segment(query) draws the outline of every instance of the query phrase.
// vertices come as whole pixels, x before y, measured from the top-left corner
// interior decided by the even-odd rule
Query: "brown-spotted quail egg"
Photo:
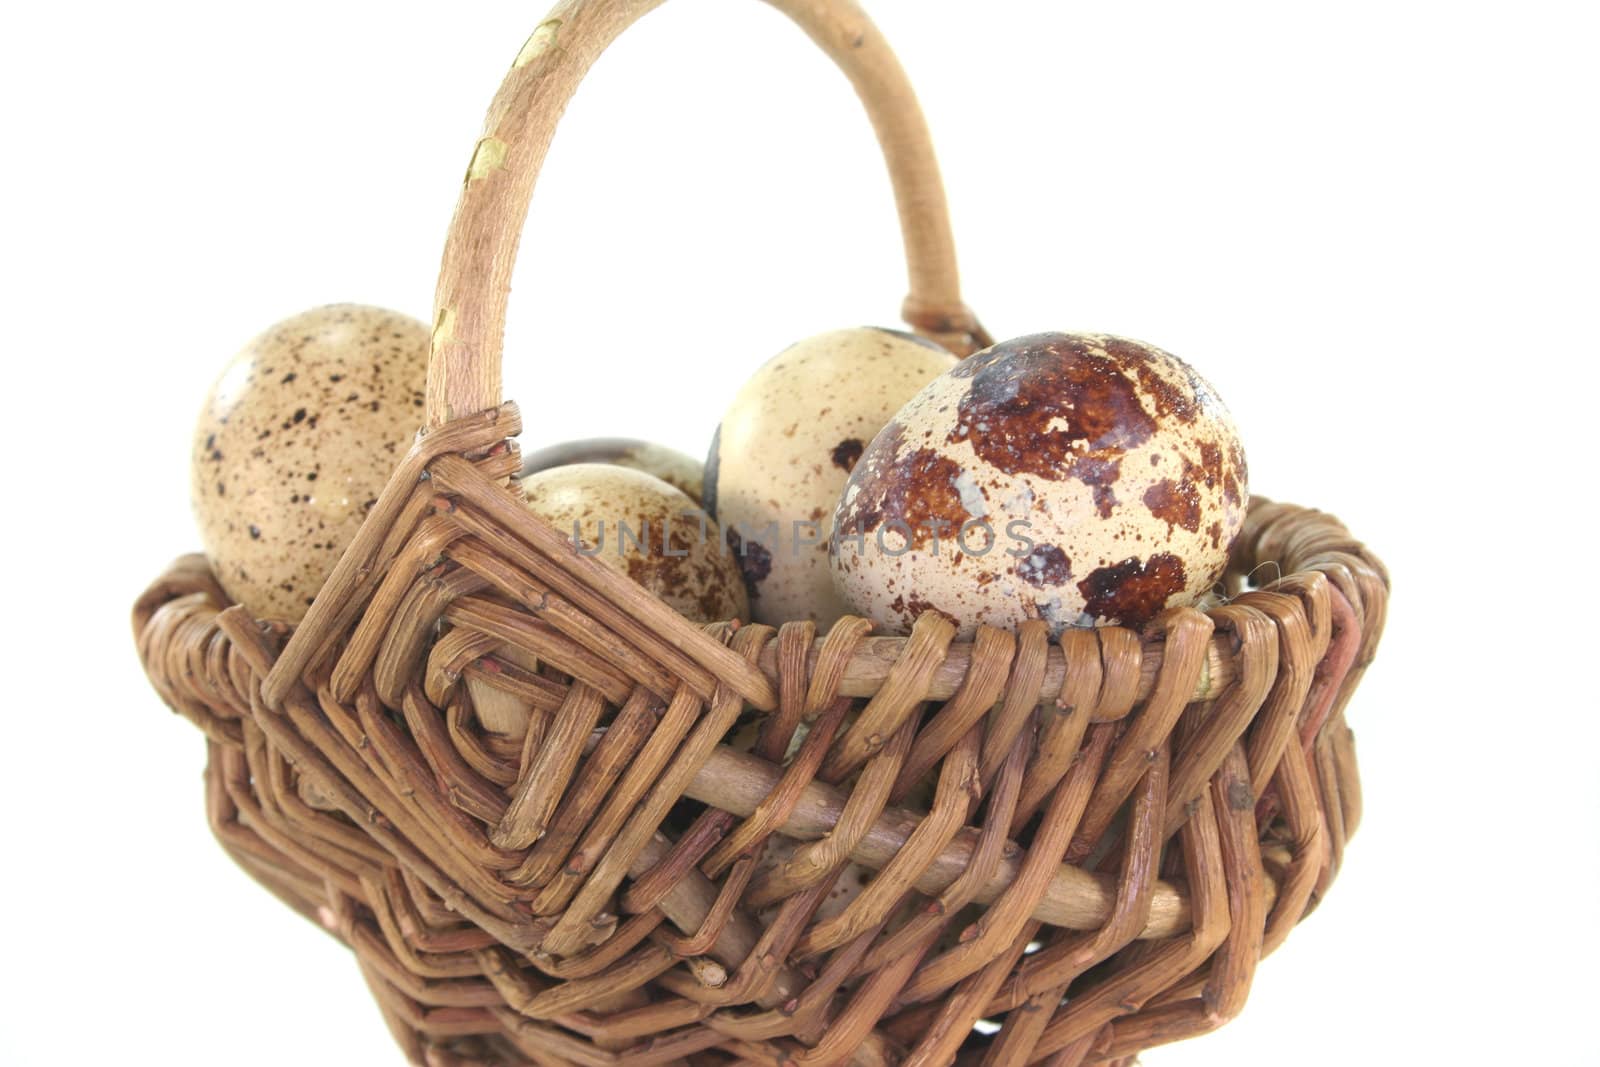
[[[698,504],[680,490],[647,473],[609,464],[583,463],[551,468],[523,478],[520,483],[528,508],[561,533],[579,543],[584,551],[635,581],[692,621],[707,622],[747,618],[748,600],[736,560],[705,520]]]
[[[211,389],[194,432],[192,500],[205,550],[224,590],[255,616],[299,621],[412,442],[423,419],[423,398],[430,337],[427,326],[408,316],[378,308],[347,304],[318,308],[284,320],[255,339],[237,355]]]
[[[921,612],[935,609],[955,620],[964,639],[981,623],[1010,629],[1027,617],[1043,618],[1057,631],[1066,626],[1118,623],[1138,627],[1167,607],[1191,603],[1218,581],[1246,512],[1246,461],[1231,417],[1211,386],[1183,361],[1147,344],[1106,335],[1049,333],[1009,340],[971,356],[922,390],[869,445],[845,487],[835,519],[830,563],[843,600],[888,632],[905,633]]]
[[[874,871],[851,861],[840,871],[812,918],[813,924],[837,917],[864,890],[874,876]],[[759,868],[763,873],[788,863],[804,844],[779,834],[774,834],[767,839]],[[759,913],[758,918],[767,926],[777,917],[781,904],[773,904]]]
[[[744,384],[721,422],[706,464],[705,504],[737,551],[748,583],[754,620],[774,625],[807,618],[826,628],[845,612],[828,571],[827,542],[839,494],[867,444],[894,413],[929,381],[954,365],[956,357],[938,346],[909,334],[877,328],[852,328],[820,334],[796,344],[769,361]]]
[[[656,477],[679,489],[696,501],[701,499],[703,492],[703,463],[671,448],[638,439],[601,437],[562,442],[526,454],[521,473],[525,476],[555,467],[580,463],[603,463],[638,470]]]

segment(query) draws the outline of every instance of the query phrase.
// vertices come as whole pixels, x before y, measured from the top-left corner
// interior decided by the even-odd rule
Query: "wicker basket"
[[[518,470],[519,413],[499,398],[499,355],[510,269],[536,174],[564,105],[599,52],[656,0],[568,0],[530,38],[494,102],[445,249],[427,394],[427,425],[301,624],[292,633],[231,607],[201,557],[181,558],[137,603],[133,622],[144,664],[160,696],[207,734],[209,820],[228,854],[283,900],[348,944],[403,1050],[417,1064],[1072,1064],[1129,1060],[1141,1049],[1213,1029],[1240,1010],[1256,965],[1322,897],[1360,814],[1359,786],[1345,708],[1383,629],[1387,582],[1382,566],[1330,516],[1255,499],[1232,561],[1225,607],[1170,610],[1144,629],[1069,630],[1054,644],[1039,622],[955,644],[949,623],[930,613],[904,638],[870,637],[866,623],[695,626],[534,518],[505,484]],[[870,113],[894,180],[911,272],[907,321],[963,354],[987,340],[960,301],[943,195],[920,114],[897,62],[852,0],[773,0],[845,70]],[[819,918],[818,908],[851,862],[878,872],[843,911]],[[766,713],[752,752],[722,743],[751,708]],[[802,720],[811,726],[792,758],[783,759]],[[1273,581],[1242,592],[1246,575]],[[912,787],[934,773],[932,796]]]

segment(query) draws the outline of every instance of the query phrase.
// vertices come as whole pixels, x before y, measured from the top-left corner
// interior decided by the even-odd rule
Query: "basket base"
[[[630,674],[557,635],[532,573],[558,580],[566,548],[537,553],[529,517],[492,478],[516,457],[493,451],[472,464],[451,454],[414,487],[413,537],[330,663],[305,668],[273,712],[263,686],[290,659],[279,632],[227,604],[202,558],[185,558],[135,605],[141,653],[156,690],[208,737],[207,816],[225,848],[268,889],[351,947],[396,1040],[412,1063],[491,1067],[732,1067],[739,1063],[981,1065],[996,1040],[1007,1063],[1133,1065],[1135,1052],[1212,1031],[1241,1010],[1255,967],[1327,893],[1361,813],[1358,774],[1344,708],[1378,637],[1387,586],[1329,518],[1256,502],[1238,568],[1281,557],[1290,574],[1207,613],[1176,608],[1155,631],[1073,630],[1052,644],[1042,627],[946,649],[950,626],[930,613],[909,638],[870,639],[854,624],[822,638],[803,626],[730,628],[713,645],[784,698],[771,723],[796,732],[806,701],[822,709],[790,763],[779,763],[793,736],[777,732],[753,752],[730,742],[746,701],[690,663],[675,675],[622,639],[624,633],[674,664],[677,649],[597,599],[590,622],[559,616],[591,644],[606,633]],[[512,745],[475,716],[470,684],[498,687],[540,711],[540,730]],[[822,908],[852,865],[879,872],[832,914]],[[551,831],[519,840],[528,810]],[[937,767],[932,800],[915,799],[916,784]],[[568,667],[525,668],[529,648]],[[1281,546],[1315,553],[1316,571]],[[489,596],[496,581],[524,596]]]

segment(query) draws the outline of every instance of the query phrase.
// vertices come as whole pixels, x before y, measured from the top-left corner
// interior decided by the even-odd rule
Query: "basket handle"
[[[558,121],[582,78],[603,50],[631,24],[664,0],[562,0],[528,39],[490,106],[483,135],[476,145],[446,243],[437,290],[426,396],[428,428],[499,405],[503,332],[513,266],[532,191]],[[874,25],[853,0],[765,0],[797,23],[847,74],[872,122],[892,180],[907,257],[910,293],[901,312],[912,328],[964,356],[989,341],[960,297],[954,249],[943,188],[924,120],[901,66]]]

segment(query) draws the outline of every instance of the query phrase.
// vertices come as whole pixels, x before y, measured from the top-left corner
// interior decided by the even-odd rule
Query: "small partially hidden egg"
[[[1118,623],[1138,627],[1167,607],[1192,603],[1220,578],[1247,508],[1246,461],[1233,421],[1212,387],[1183,361],[1153,346],[1108,335],[1048,333],[1006,341],[969,357],[921,391],[868,446],[841,496],[830,555],[835,582],[846,603],[890,633],[904,633],[924,610],[940,611],[955,621],[964,639],[981,623],[1010,629],[1027,618],[1042,618],[1058,633],[1063,627]]]
[[[347,304],[318,308],[286,319],[251,341],[231,362],[213,386],[198,421],[193,440],[192,501],[204,547],[223,590],[255,616],[298,622],[353,537],[423,422],[424,391],[430,337],[428,327],[413,318],[379,308]]]
[[[701,500],[703,488],[703,463],[679,451],[647,441],[628,438],[599,437],[562,442],[525,454],[521,473],[523,477],[554,467],[582,463],[603,463],[637,470],[661,479],[697,501]]]
[[[812,922],[820,922],[836,918],[861,894],[874,877],[875,871],[851,861],[844,865],[832,882],[828,891],[813,915]],[[774,834],[767,838],[760,862],[757,867],[758,877],[771,875],[793,861],[796,855],[805,844],[780,834]],[[758,919],[768,926],[775,920],[782,904],[770,905],[758,913]]]
[[[529,510],[580,546],[580,550],[635,581],[692,621],[709,622],[748,618],[748,600],[736,560],[706,519],[698,504],[680,490],[647,473],[609,464],[583,463],[555,467],[524,477],[520,484]]]
[[[844,613],[828,570],[827,543],[839,494],[866,445],[906,401],[936,376],[954,366],[955,356],[935,344],[899,331],[868,327],[830,331],[799,342],[768,361],[743,385],[720,424],[706,464],[705,503],[739,553],[749,586],[754,620],[771,625],[809,619],[826,629]]]

